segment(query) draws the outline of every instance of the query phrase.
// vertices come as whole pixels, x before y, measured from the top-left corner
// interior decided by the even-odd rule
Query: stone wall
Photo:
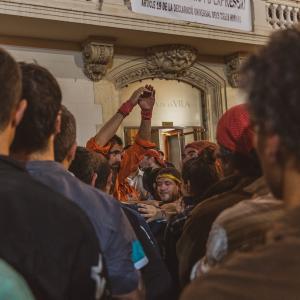
[[[61,87],[63,96],[63,104],[75,115],[77,122],[78,132],[77,136],[79,145],[85,145],[87,139],[96,133],[96,126],[102,124],[102,112],[101,105],[95,104],[95,96],[93,84],[83,73],[83,64],[81,54],[80,52],[45,49],[19,47],[7,46],[3,46],[19,61],[24,61],[30,63],[36,63],[49,69],[57,79]]]
[[[89,137],[93,136],[97,131],[117,110],[122,101],[127,100],[131,92],[137,87],[150,81],[136,82],[128,87],[117,88],[108,75],[98,82],[92,82],[85,76],[81,51],[73,51],[59,50],[10,46],[3,46],[8,49],[17,60],[37,63],[49,69],[59,81],[63,92],[63,102],[75,116],[78,124],[78,143],[83,146]],[[163,104],[158,104],[155,110],[154,121],[154,126],[160,126],[162,121],[174,121],[174,125],[183,126],[188,126],[197,125],[196,114],[200,112],[200,108],[196,113],[193,109],[190,119],[188,116],[188,106],[197,110],[199,103],[194,106],[189,102],[191,97],[195,97],[196,101],[199,101],[200,94],[198,89],[192,87],[185,83],[174,81],[170,81],[172,96],[170,100],[167,99],[168,91],[163,92],[164,101],[174,102],[168,115],[163,113],[169,110]],[[208,61],[202,59],[201,64],[217,75],[224,79],[226,84],[224,95],[228,108],[243,101],[241,96],[236,88],[230,87],[226,78],[226,66],[224,63]],[[116,54],[108,72],[120,66],[138,58],[139,57],[135,56]],[[140,120],[138,109],[137,112],[124,121],[123,125],[118,132],[122,137],[123,133],[123,126],[139,126]],[[168,88],[168,80],[154,80],[154,85],[160,83],[161,92]],[[199,116],[199,121],[198,125],[201,125],[201,116]],[[211,138],[214,138],[214,132],[211,132]],[[174,95],[178,96],[175,100]],[[212,115],[207,117],[211,119]],[[183,102],[179,103],[181,99]]]

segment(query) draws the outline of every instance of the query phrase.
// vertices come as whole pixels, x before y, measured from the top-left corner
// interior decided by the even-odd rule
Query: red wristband
[[[132,110],[133,110],[134,106],[130,100],[127,101],[121,105],[121,106],[118,111],[118,113],[122,114],[125,117],[129,115]]]
[[[152,110],[143,110],[142,109],[141,114],[143,120],[151,120],[152,116]]]

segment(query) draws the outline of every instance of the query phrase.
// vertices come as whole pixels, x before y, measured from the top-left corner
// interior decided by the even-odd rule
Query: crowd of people
[[[247,102],[229,108],[219,120],[216,132],[216,143],[207,140],[195,141],[185,146],[180,171],[164,158],[164,154],[151,139],[151,121],[155,98],[155,89],[150,84],[139,88],[132,95],[87,143],[85,147],[76,145],[76,118],[62,103],[61,89],[53,75],[45,67],[29,63],[17,63],[9,53],[0,48],[0,299],[21,300],[96,300],[113,299],[148,300],[179,299],[183,300],[202,299],[230,300],[239,299],[298,299],[300,294],[299,270],[300,266],[300,209],[300,142],[298,138],[300,130],[300,29],[292,28],[275,32],[266,46],[250,56],[241,69],[241,87],[247,96]],[[116,133],[123,121],[135,108],[141,111],[141,122],[134,144],[124,146],[121,138]]]

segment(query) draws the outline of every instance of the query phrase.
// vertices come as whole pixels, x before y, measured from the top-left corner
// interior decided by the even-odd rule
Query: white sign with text
[[[132,11],[135,12],[153,16],[168,18],[184,21],[193,22],[240,30],[247,31],[252,31],[251,5],[250,0],[131,0]]]

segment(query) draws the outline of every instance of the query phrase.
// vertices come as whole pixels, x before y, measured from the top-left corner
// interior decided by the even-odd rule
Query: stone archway
[[[145,57],[134,59],[127,62],[111,70],[107,75],[107,79],[113,82],[116,88],[120,89],[134,82],[146,79],[156,78],[161,79],[182,81],[204,92],[204,108],[207,121],[205,125],[207,132],[207,138],[214,140],[215,136],[216,125],[220,117],[227,108],[226,92],[225,88],[226,84],[225,80],[212,70],[202,64],[197,60],[198,54],[196,50],[188,46],[182,45],[168,45],[155,47],[148,49]]]

